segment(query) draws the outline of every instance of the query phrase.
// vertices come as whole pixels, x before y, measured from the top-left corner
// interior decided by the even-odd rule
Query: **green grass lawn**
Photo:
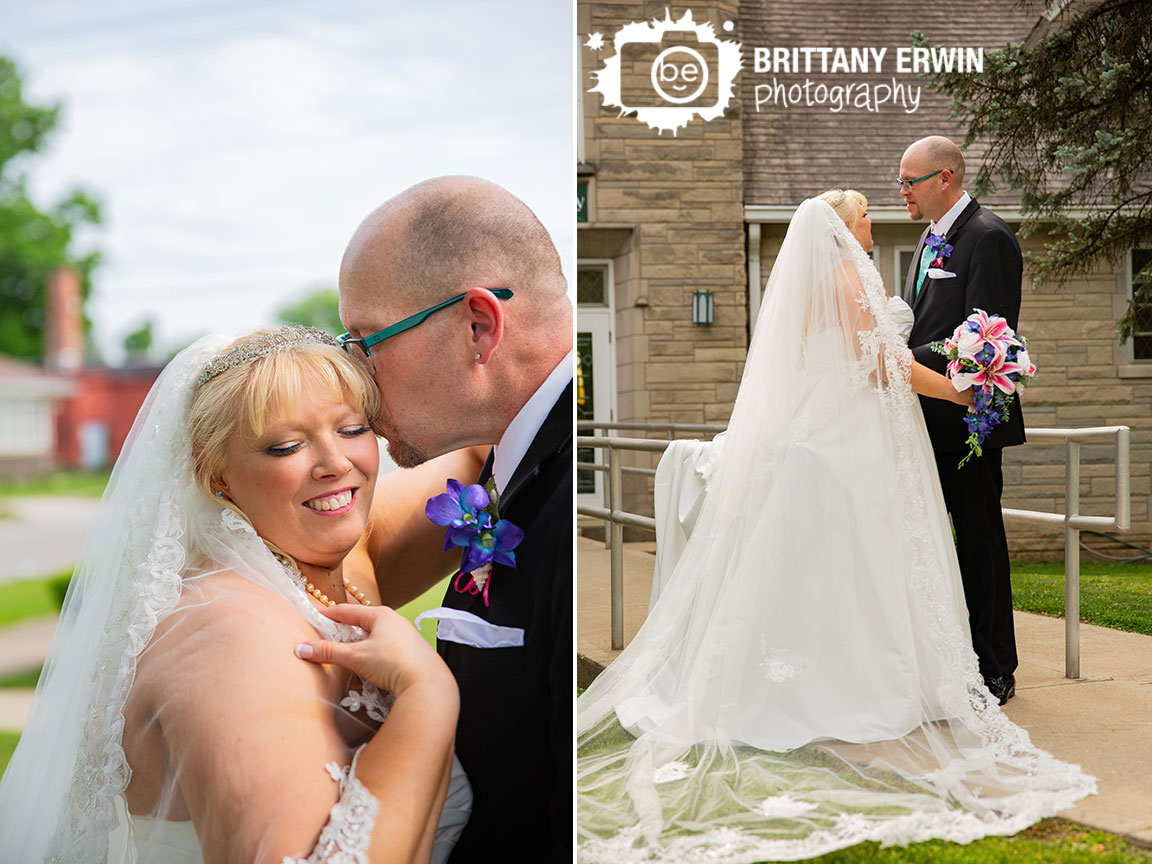
[[[4,479],[0,481],[0,496],[37,495],[66,495],[84,497],[99,498],[102,494],[109,478],[110,470],[93,472],[71,471],[60,471],[27,480]]]
[[[1122,564],[1107,562],[1082,562],[1080,582],[1081,621],[1115,629],[1152,635],[1152,564]],[[1046,563],[1012,562],[1013,605],[1020,610],[1058,617],[1064,617],[1064,563]]]
[[[18,732],[0,730],[0,775],[7,765],[13,753],[20,736]]]
[[[1092,829],[1061,819],[1046,819],[1012,837],[990,837],[964,845],[939,841],[931,841],[904,847],[880,848],[876,843],[865,843],[810,860],[822,864],[999,864],[1004,861],[1019,864],[1145,864],[1152,861],[1152,850],[1138,846],[1120,836]]]
[[[71,573],[70,569],[46,578],[30,579],[0,584],[0,626],[13,623],[21,620],[55,613],[59,611],[62,595],[58,594],[57,584]]]
[[[37,683],[41,670],[39,667],[22,672],[16,673],[0,679],[0,690],[5,689],[34,689]]]

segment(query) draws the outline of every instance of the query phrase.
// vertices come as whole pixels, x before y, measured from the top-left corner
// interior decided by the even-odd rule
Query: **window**
[[[906,247],[897,247],[896,264],[896,270],[893,281],[893,293],[897,296],[902,296],[908,271],[912,264],[916,250],[916,246],[908,246]]]
[[[1132,357],[1134,361],[1152,361],[1152,302],[1146,302],[1132,305],[1135,318],[1135,328],[1131,340]],[[1129,297],[1134,296],[1135,276],[1152,261],[1152,249],[1134,249],[1131,254],[1131,264],[1129,288]]]
[[[46,401],[19,399],[2,399],[0,403],[0,455],[9,456],[46,455],[52,453],[53,439],[51,404]]]
[[[608,306],[607,285],[607,266],[595,266],[591,267],[579,266],[577,273],[577,303],[582,306]]]

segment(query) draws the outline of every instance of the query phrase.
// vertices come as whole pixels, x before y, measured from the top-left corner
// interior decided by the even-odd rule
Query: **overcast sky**
[[[321,287],[334,287],[343,246],[362,217],[384,200],[419,180],[442,174],[475,174],[501,184],[528,203],[550,230],[568,269],[574,257],[572,6],[564,0],[429,0],[419,3],[391,0],[250,0],[105,0],[101,2],[0,0],[0,53],[14,58],[24,73],[27,100],[63,103],[63,120],[46,153],[27,162],[37,203],[47,208],[72,187],[81,186],[103,202],[105,224],[83,240],[104,252],[89,308],[98,343],[109,361],[119,359],[122,337],[148,318],[155,320],[159,347],[177,347],[210,330],[237,331],[273,323],[277,309]]]

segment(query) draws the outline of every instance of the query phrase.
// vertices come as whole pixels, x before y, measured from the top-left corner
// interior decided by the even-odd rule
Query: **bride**
[[[207,336],[174,358],[153,387],[109,481],[99,522],[76,569],[38,690],[35,708],[0,787],[0,859],[6,864],[256,862],[443,862],[467,819],[471,791],[452,753],[459,699],[452,675],[409,622],[380,604],[375,584],[353,582],[343,560],[365,531],[380,455],[368,421],[376,411],[377,387],[327,333],[288,326],[237,340]]]
[[[962,401],[946,379],[914,362],[897,328],[877,271],[864,251],[872,243],[862,195],[834,190],[797,208],[770,277],[732,417],[693,533],[636,638],[577,701],[579,859],[587,862],[796,860],[868,840],[904,844],[936,837],[964,843],[988,834],[1011,834],[1095,791],[1095,780],[1032,746],[1026,732],[1008,721],[983,685],[971,645],[956,554],[916,393]]]

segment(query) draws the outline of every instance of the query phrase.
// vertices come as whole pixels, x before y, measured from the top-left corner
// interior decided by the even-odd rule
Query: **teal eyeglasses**
[[[387,339],[421,324],[434,313],[464,299],[468,295],[464,293],[421,311],[377,332],[363,338],[352,338],[348,332],[338,337],[338,341],[343,349],[359,359],[362,355],[368,363],[369,370],[373,370],[370,349]],[[491,293],[499,299],[506,300],[514,296],[512,290],[504,288],[491,289]],[[351,345],[359,348],[359,352],[351,350]]]

